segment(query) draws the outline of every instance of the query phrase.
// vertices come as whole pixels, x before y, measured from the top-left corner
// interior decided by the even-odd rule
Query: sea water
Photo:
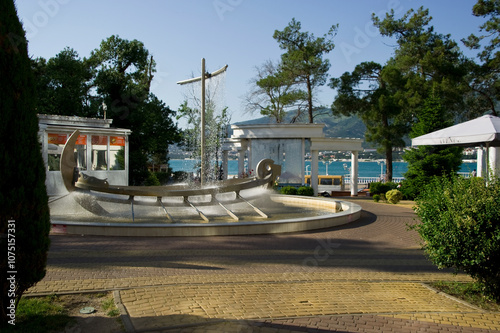
[[[334,161],[327,163],[320,161],[318,167],[318,173],[321,175],[346,175],[350,174],[351,161]],[[385,162],[379,163],[376,161],[360,161],[358,165],[358,177],[380,177],[381,173],[385,174],[386,170],[386,166]],[[168,162],[173,171],[182,171],[190,173],[195,173],[197,169],[197,165],[200,161],[187,159],[183,160],[172,159]],[[406,173],[408,164],[405,162],[393,162],[393,177],[395,178],[404,177],[404,173]],[[228,160],[228,175],[238,175],[238,160]],[[476,163],[463,163],[459,172],[470,173],[476,169]],[[305,164],[306,174],[310,174],[311,168],[311,161],[306,161]]]

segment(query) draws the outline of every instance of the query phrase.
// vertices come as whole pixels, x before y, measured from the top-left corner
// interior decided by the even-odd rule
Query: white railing
[[[378,177],[358,177],[358,184],[364,184],[362,185],[368,184],[374,182],[380,182],[382,178]],[[400,183],[404,181],[405,177],[392,177],[392,182],[396,183]],[[344,184],[349,184],[351,183],[351,179],[350,175],[344,175],[343,178]],[[463,172],[458,172],[457,174],[465,178],[469,178],[471,177],[471,173]]]
[[[378,177],[358,177],[358,184],[364,184],[362,185],[368,184],[374,182],[380,182],[382,178]],[[344,179],[344,184],[351,184],[351,179],[350,175],[346,175],[343,179]],[[398,183],[402,182],[404,179],[404,177],[393,177],[392,181]]]
[[[382,182],[381,177],[358,177],[358,184],[366,185],[371,183],[374,182]],[[351,184],[351,176],[349,175],[344,175],[343,178],[343,183],[346,184]],[[403,177],[393,177],[391,182],[399,183],[403,182],[405,178]],[[463,172],[458,172],[457,174],[465,178],[469,178],[471,177],[471,173]]]

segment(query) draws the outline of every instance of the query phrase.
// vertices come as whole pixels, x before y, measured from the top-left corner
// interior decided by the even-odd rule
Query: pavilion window
[[[110,158],[109,162],[110,170],[125,170],[125,136],[110,136]]]
[[[75,145],[75,157],[79,170],[87,170],[87,135],[79,135]]]
[[[53,133],[48,133],[48,171],[60,171],[60,161],[63,148],[67,140],[67,134]]]
[[[91,156],[92,170],[108,170],[108,136],[100,135],[91,135],[91,149],[92,154]]]

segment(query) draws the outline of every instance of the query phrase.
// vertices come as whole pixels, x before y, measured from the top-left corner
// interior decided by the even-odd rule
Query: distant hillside
[[[326,109],[319,110],[317,115],[314,120],[315,123],[323,123],[326,125],[324,131],[326,137],[360,138],[364,139],[366,127],[362,121],[357,116],[347,117],[333,117],[330,112],[330,110],[325,108]],[[237,125],[270,124],[274,122],[270,117],[263,117],[247,121],[235,123]],[[296,113],[292,111],[287,113],[284,123],[289,123],[292,118]],[[307,123],[306,119],[299,119],[297,123]],[[369,147],[371,146],[364,141],[363,147]],[[301,118],[306,118],[305,115]]]

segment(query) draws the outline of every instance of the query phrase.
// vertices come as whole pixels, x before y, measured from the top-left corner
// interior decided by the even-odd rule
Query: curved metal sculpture
[[[228,192],[235,192],[237,201],[243,201],[250,205],[260,215],[267,218],[267,215],[254,206],[240,195],[239,191],[266,185],[270,188],[281,173],[281,166],[277,165],[270,159],[261,160],[256,167],[256,177],[240,179],[235,179],[220,181],[213,185],[209,186],[176,185],[162,186],[126,186],[109,184],[107,180],[94,177],[78,171],[74,155],[74,147],[79,134],[78,130],[71,135],[63,149],[60,166],[61,172],[66,189],[70,192],[77,191],[86,195],[75,195],[75,200],[84,208],[97,215],[108,214],[97,202],[97,200],[117,203],[128,204],[132,205],[132,216],[134,220],[133,204],[162,206],[169,220],[173,220],[162,202],[162,197],[183,197],[184,205],[193,207],[203,219],[208,222],[208,218],[190,202],[189,197],[204,195],[211,195],[211,200],[207,204],[219,204],[235,220],[239,220],[223,203],[216,199],[216,194]],[[138,201],[133,198],[137,196],[157,197],[156,203]],[[100,196],[91,192],[119,195],[129,195],[128,199],[122,199],[118,197]]]

